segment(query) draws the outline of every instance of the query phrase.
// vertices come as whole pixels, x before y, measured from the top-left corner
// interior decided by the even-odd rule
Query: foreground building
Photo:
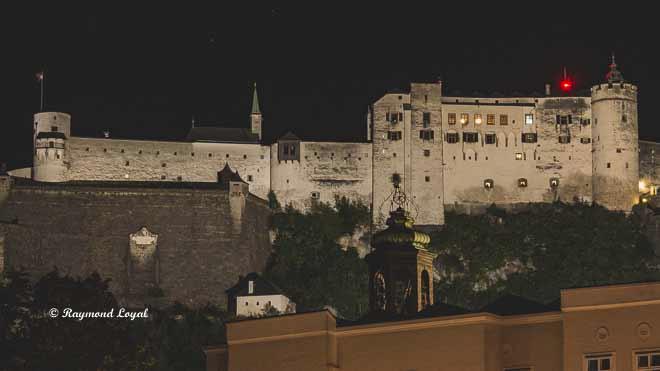
[[[367,258],[370,268],[370,314],[355,322],[338,319],[327,311],[322,311],[226,323],[226,344],[205,349],[208,371],[297,370],[313,371],[318,370],[382,370],[559,371],[606,371],[623,370],[656,371],[660,368],[660,282],[581,288],[562,290],[560,303],[545,305],[508,295],[476,312],[470,312],[444,303],[434,303],[433,280],[428,278],[434,255],[426,249],[430,239],[427,235],[412,228],[412,222],[399,207],[391,213],[387,229],[374,235],[376,248]]]
[[[255,87],[249,128],[193,127],[187,137],[180,141],[162,141],[113,139],[108,132],[100,138],[72,137],[70,114],[45,111],[34,116],[34,166],[30,169],[19,169],[9,172],[16,177],[27,177],[40,182],[104,181],[215,182],[216,172],[227,164],[239,172],[257,197],[264,198],[272,190],[281,202],[305,209],[316,201],[332,202],[336,196],[343,196],[372,205],[374,222],[382,228],[387,217],[387,201],[390,196],[389,179],[394,172],[400,174],[405,191],[418,207],[412,209],[417,225],[443,225],[445,209],[463,212],[478,211],[493,203],[508,209],[531,202],[569,201],[596,202],[610,209],[628,211],[638,202],[640,186],[643,192],[654,193],[658,182],[655,170],[655,143],[644,142],[642,155],[638,138],[637,86],[625,81],[613,59],[606,80],[593,86],[589,94],[573,96],[568,94],[553,95],[548,85],[544,96],[483,97],[443,96],[441,82],[411,84],[408,91],[387,93],[369,107],[364,140],[351,143],[308,141],[289,133],[271,144],[262,142],[263,120]]]

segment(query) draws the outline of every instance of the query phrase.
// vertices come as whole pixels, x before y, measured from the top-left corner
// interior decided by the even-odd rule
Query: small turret
[[[258,97],[257,87],[255,81],[254,85],[252,105],[251,114],[250,113],[251,129],[252,133],[257,134],[260,141],[262,138],[262,115],[260,111]]]
[[[633,205],[638,202],[639,190],[639,164],[637,98],[637,86],[625,81],[612,56],[609,72],[605,75],[607,82],[593,86],[591,90],[593,126],[592,132],[593,192],[593,198],[595,202],[612,210],[631,211]]]
[[[33,179],[37,181],[50,182],[62,182],[67,180],[67,149],[66,143],[67,139],[70,135],[70,124],[71,116],[65,113],[55,112],[41,112],[34,115],[34,152]]]

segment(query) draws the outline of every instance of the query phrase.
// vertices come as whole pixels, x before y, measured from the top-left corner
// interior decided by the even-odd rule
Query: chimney
[[[551,94],[551,84],[545,84],[545,94],[546,96],[550,96]]]

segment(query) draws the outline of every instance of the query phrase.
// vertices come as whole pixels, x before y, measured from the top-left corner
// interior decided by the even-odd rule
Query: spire
[[[621,72],[617,70],[617,65],[615,62],[615,57],[614,53],[612,53],[611,58],[611,64],[609,65],[610,69],[606,76],[608,83],[620,82],[624,82],[623,77]]]
[[[253,98],[252,103],[252,107],[251,114],[261,114],[259,106],[257,89],[256,82],[254,84]]]

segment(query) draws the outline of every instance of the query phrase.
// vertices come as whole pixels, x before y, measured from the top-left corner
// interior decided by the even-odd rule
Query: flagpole
[[[42,72],[40,76],[40,112],[43,112],[44,108],[44,73]]]

